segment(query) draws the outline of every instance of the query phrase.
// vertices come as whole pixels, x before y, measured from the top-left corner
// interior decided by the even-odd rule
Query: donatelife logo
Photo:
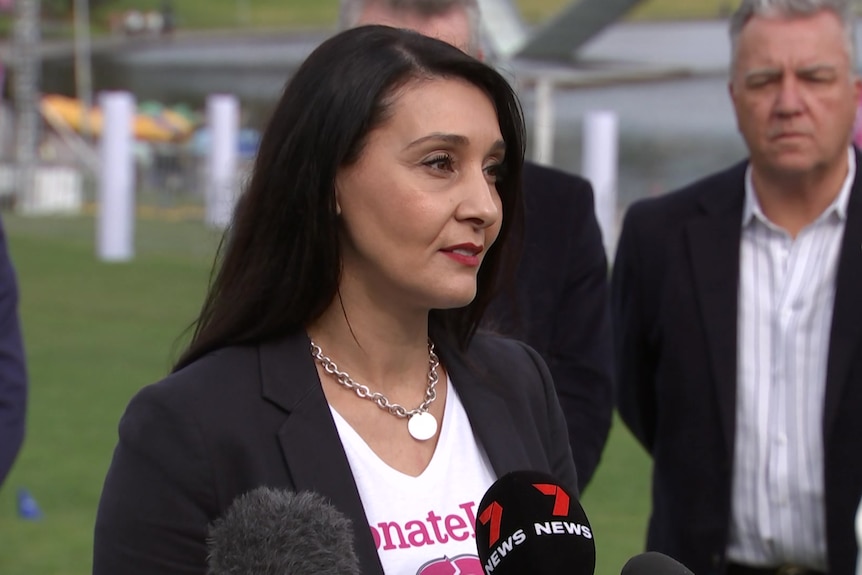
[[[576,535],[592,540],[592,534],[589,526],[577,522],[560,520],[542,521],[533,521],[531,528],[519,527],[502,539],[502,530],[504,511],[503,505],[495,500],[481,510],[478,518],[480,523],[488,526],[488,548],[490,552],[484,568],[486,574],[491,575],[500,564],[503,559],[533,537],[560,535]],[[532,487],[553,501],[551,516],[564,518],[569,515],[571,498],[560,486],[549,483],[531,483]]]

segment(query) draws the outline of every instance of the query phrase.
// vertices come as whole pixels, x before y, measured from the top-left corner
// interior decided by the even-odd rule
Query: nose
[[[477,228],[482,229],[492,226],[502,218],[502,204],[494,182],[489,180],[484,171],[480,167],[470,171],[464,178],[461,197],[456,212],[456,218],[462,221],[469,221]]]
[[[792,74],[785,74],[783,78],[776,97],[775,108],[775,112],[778,116],[783,117],[793,116],[802,112],[804,108],[804,100],[798,79]]]

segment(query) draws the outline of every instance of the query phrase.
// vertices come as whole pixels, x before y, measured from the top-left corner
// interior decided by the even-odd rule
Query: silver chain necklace
[[[417,408],[409,410],[398,404],[391,403],[386,396],[378,392],[372,392],[368,387],[353,380],[348,373],[341,371],[331,358],[323,354],[322,348],[311,340],[311,354],[320,364],[326,373],[335,377],[338,383],[348,389],[352,390],[361,398],[371,400],[379,407],[397,418],[408,419],[408,431],[413,438],[419,441],[424,441],[434,436],[437,432],[438,424],[435,416],[428,411],[429,406],[437,399],[436,386],[439,379],[437,371],[439,360],[434,351],[434,343],[428,340],[429,366],[428,381],[424,399]]]

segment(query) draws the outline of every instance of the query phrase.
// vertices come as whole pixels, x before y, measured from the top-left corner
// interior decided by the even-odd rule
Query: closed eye
[[[802,80],[813,83],[829,83],[834,81],[837,77],[837,71],[832,68],[826,67],[817,67],[819,68],[808,69],[797,72],[798,77]]]
[[[745,86],[751,89],[761,88],[780,81],[783,74],[771,72],[762,72],[748,75],[745,79]]]

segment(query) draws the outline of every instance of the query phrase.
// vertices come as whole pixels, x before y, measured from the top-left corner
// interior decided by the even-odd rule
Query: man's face
[[[467,53],[471,53],[471,34],[469,17],[465,9],[455,8],[451,9],[443,14],[428,17],[405,11],[389,9],[378,2],[369,2],[361,12],[357,25],[364,25],[377,24],[413,30],[421,34],[447,42]]]
[[[831,169],[843,169],[856,112],[861,83],[853,74],[840,20],[833,12],[824,10],[808,17],[782,18],[753,17],[745,26],[738,37],[737,53],[731,76],[730,89],[739,129],[749,149],[753,167],[765,175],[784,177],[827,172]]]

